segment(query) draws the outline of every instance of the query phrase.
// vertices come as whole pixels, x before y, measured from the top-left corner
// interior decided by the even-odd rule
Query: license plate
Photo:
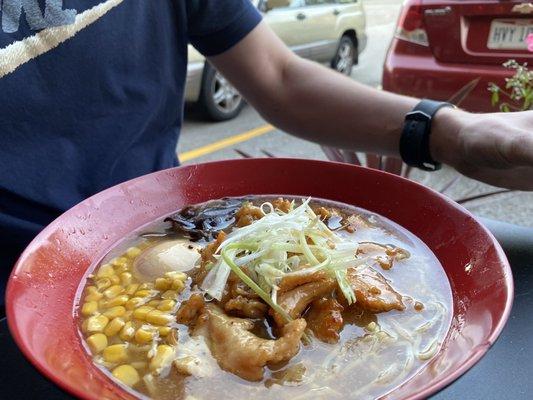
[[[533,20],[519,19],[521,20],[494,20],[491,22],[491,26],[487,44],[487,49],[518,50],[526,50],[527,48],[526,38],[529,33],[533,33]]]

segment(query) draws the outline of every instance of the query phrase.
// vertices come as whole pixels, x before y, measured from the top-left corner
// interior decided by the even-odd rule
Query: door
[[[308,21],[308,31],[306,38],[310,47],[310,58],[316,61],[330,61],[333,57],[336,51],[340,38],[336,28],[338,15],[342,12],[337,0],[305,0],[306,6],[302,11]]]
[[[265,21],[281,39],[284,43],[300,56],[307,58],[310,56],[308,43],[309,41],[308,37],[310,30],[308,16],[304,13],[305,5],[305,0],[268,0],[259,4],[259,8],[263,11]]]

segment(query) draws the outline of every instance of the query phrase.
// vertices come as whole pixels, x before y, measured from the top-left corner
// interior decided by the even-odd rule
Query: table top
[[[533,248],[508,253],[511,262],[515,283],[515,297],[513,309],[507,325],[498,340],[480,362],[458,380],[431,398],[434,400],[454,399],[471,400],[513,399],[514,400],[529,399],[533,390],[533,379],[529,376],[533,366],[533,259],[531,255]],[[26,360],[16,346],[9,333],[6,320],[2,319],[0,323],[0,352],[2,359],[0,366],[0,397],[8,399],[31,399],[64,400],[73,398],[39,374]]]

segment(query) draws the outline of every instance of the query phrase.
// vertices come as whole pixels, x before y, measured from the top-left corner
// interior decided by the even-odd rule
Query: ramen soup
[[[115,247],[87,278],[79,305],[80,329],[88,350],[95,363],[119,384],[139,397],[145,396],[155,399],[292,399],[374,399],[385,394],[414,375],[439,351],[451,320],[451,290],[445,274],[437,259],[417,237],[387,219],[360,209],[329,201],[264,197],[224,199],[191,206],[136,233]]]

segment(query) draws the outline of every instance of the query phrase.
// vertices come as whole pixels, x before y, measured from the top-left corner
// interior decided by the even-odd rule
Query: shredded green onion
[[[232,245],[227,246],[221,253],[222,257],[232,270],[238,277],[264,300],[273,309],[282,316],[285,321],[289,322],[292,320],[285,310],[277,304],[273,302],[269,295],[254,282],[241,268],[236,265],[228,254],[228,250],[235,249],[241,249],[240,242]]]
[[[220,254],[204,280],[201,287],[214,298],[220,300],[224,291],[230,271],[232,271],[280,315],[287,320],[288,315],[276,302],[279,282],[287,276],[305,275],[323,271],[335,278],[342,293],[350,305],[356,301],[354,292],[346,276],[346,271],[350,268],[355,268],[365,263],[368,259],[356,256],[358,244],[342,237],[330,230],[327,226],[312,210],[307,199],[297,206],[293,202],[289,211],[286,213],[274,208],[272,204],[267,202],[260,205],[264,216],[260,219],[247,226],[234,229],[221,244],[215,254]],[[241,270],[245,265],[248,273]]]

